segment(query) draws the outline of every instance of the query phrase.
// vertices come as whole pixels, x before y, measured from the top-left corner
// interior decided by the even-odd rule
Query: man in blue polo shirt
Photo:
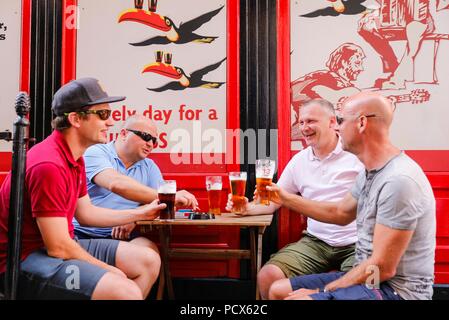
[[[153,160],[147,158],[156,144],[158,135],[156,125],[149,119],[138,114],[128,118],[115,141],[105,144],[97,144],[86,150],[84,157],[86,165],[86,172],[88,192],[93,204],[100,207],[119,209],[128,209],[137,207],[141,204],[149,203],[158,198],[157,190],[159,182],[163,179],[160,170]],[[152,248],[157,251],[156,246],[149,239],[142,237],[138,237],[134,231],[135,223],[111,228],[97,228],[81,226],[75,219],[74,224],[77,238],[99,238],[132,239],[131,242]],[[181,190],[176,193],[176,204],[182,206],[190,206],[195,209],[198,203],[194,196],[185,190]]]

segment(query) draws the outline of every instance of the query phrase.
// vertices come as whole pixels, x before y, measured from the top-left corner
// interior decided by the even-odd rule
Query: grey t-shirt
[[[388,280],[389,285],[404,299],[431,299],[433,291],[436,225],[435,210],[435,199],[430,184],[422,170],[413,160],[403,153],[401,153],[388,162],[385,166],[377,170],[361,172],[358,176],[351,192],[354,198],[358,200],[357,209],[357,230],[358,240],[356,244],[355,261],[355,266],[372,256],[373,237],[375,225],[380,224],[394,229],[405,230],[414,230],[411,240],[397,267],[396,275]]]

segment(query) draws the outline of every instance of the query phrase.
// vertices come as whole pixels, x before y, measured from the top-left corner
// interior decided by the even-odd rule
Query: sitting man
[[[54,131],[48,138],[31,148],[27,155],[24,198],[24,214],[18,298],[31,299],[142,299],[146,297],[158,276],[160,268],[160,259],[158,254],[147,248],[130,243],[111,239],[99,239],[79,240],[74,237],[72,220],[74,215],[79,222],[87,225],[104,227],[128,224],[140,220],[151,220],[157,218],[159,210],[165,208],[165,204],[152,203],[134,209],[114,210],[97,207],[91,204],[90,199],[87,193],[85,168],[83,153],[90,145],[107,142],[107,131],[112,124],[110,102],[124,101],[125,97],[109,97],[95,78],[81,78],[64,85],[55,93],[52,105],[52,109],[56,117],[53,121]],[[3,290],[7,256],[9,203],[11,188],[11,175],[9,173],[0,190],[0,285]]]
[[[86,165],[87,187],[92,203],[97,206],[106,208],[125,209],[135,208],[142,204],[149,203],[158,198],[157,188],[162,176],[158,166],[151,160],[147,158],[157,143],[157,129],[153,121],[143,116],[134,115],[127,119],[116,140],[107,144],[97,144],[87,149],[84,155]],[[111,238],[125,240],[131,238],[131,242],[151,248],[157,252],[155,244],[145,237],[136,237],[139,233],[132,232],[136,223],[110,228],[103,228],[83,227],[74,219],[75,234],[79,239],[94,238]],[[176,196],[177,206],[191,206],[196,210],[198,203],[194,196],[186,191],[182,190],[177,192]]]
[[[279,179],[278,184],[292,193],[300,193],[306,198],[316,200],[339,201],[352,186],[358,173],[363,170],[363,166],[357,158],[351,154],[342,150],[341,142],[334,128],[336,124],[335,112],[332,104],[325,100],[317,99],[305,103],[299,110],[299,123],[300,129],[309,147],[294,156],[290,161]],[[298,242],[288,245],[272,256],[265,266],[260,270],[257,279],[261,297],[266,300],[271,285],[274,281],[294,276],[327,271],[334,269],[346,271],[352,267],[354,250],[354,244],[356,240],[356,227],[354,223],[346,226],[338,226],[324,223],[308,218],[307,231]],[[253,215],[262,214],[271,214],[281,206],[271,202],[269,206],[259,205],[251,201],[243,214]],[[228,201],[227,210],[232,209],[232,201]]]
[[[331,202],[313,201],[288,192],[273,184],[268,189],[278,193],[282,205],[299,212],[324,223],[346,225],[357,219],[357,241],[354,267],[348,272],[334,272],[300,276],[276,281],[270,288],[269,297],[273,299],[311,299],[315,300],[348,299],[395,300],[404,299],[431,299],[434,274],[434,259],[436,226],[435,209],[435,201],[430,184],[422,170],[416,163],[391,143],[389,137],[389,129],[393,120],[393,107],[388,99],[378,94],[363,92],[346,100],[337,119],[344,149],[356,155],[366,167],[366,171],[359,174],[355,184],[347,195],[340,202]]]

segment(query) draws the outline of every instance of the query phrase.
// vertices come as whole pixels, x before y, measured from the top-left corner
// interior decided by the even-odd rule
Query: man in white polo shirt
[[[356,176],[364,168],[360,161],[352,154],[342,150],[341,142],[335,130],[336,121],[335,112],[332,104],[326,100],[316,99],[305,103],[299,111],[299,125],[308,147],[294,156],[290,161],[278,181],[278,185],[290,193],[299,193],[305,198],[320,201],[340,201],[354,184]],[[339,270],[346,271],[352,268],[354,253],[354,244],[357,240],[355,222],[345,226],[323,223],[309,218],[307,222],[307,229],[299,241],[288,245],[272,256],[259,272],[257,279],[261,297],[267,300],[270,287],[274,281],[300,275],[318,273],[333,270]],[[271,202],[270,206],[260,205],[255,201],[247,204],[246,211],[242,214],[249,215],[270,214],[276,211],[281,206]],[[228,201],[227,210],[232,209],[232,202]]]

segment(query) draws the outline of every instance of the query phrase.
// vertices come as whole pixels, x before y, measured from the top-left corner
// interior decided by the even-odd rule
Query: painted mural
[[[112,117],[115,121],[115,125],[110,131],[110,139],[114,139],[125,119],[136,112],[154,120],[159,130],[159,141],[156,153],[180,153],[224,152],[225,148],[224,138],[211,144],[212,137],[223,137],[226,129],[226,89],[227,75],[226,71],[227,49],[226,0],[194,0],[190,1],[178,0],[79,0],[80,27],[77,31],[77,77],[92,76],[100,79],[111,94],[127,95],[127,99],[121,104],[113,105]]]
[[[304,102],[314,98],[323,98],[332,102],[337,110],[345,98],[362,90],[378,91],[392,100],[395,108],[395,118],[391,132],[393,142],[404,150],[449,150],[449,127],[446,120],[449,116],[449,58],[449,0],[291,0],[291,62],[292,150],[300,150],[305,147],[298,125],[298,112]]]

